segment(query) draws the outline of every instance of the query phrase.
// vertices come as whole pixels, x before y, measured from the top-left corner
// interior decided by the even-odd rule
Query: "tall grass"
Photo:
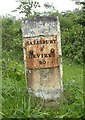
[[[62,97],[54,101],[48,101],[29,95],[26,90],[26,85],[24,75],[24,66],[22,63],[18,63],[18,65],[15,61],[13,65],[10,61],[9,65],[9,69],[12,69],[10,70],[12,71],[8,70],[8,74],[10,74],[6,77],[3,77],[2,88],[2,113],[3,117],[12,118],[34,118],[80,118],[84,115],[83,111],[84,107],[83,98],[83,67],[80,65],[74,63],[70,63],[70,62],[66,60],[67,61],[63,61],[63,77],[64,91]],[[14,71],[13,73],[15,67],[16,69],[15,73]]]

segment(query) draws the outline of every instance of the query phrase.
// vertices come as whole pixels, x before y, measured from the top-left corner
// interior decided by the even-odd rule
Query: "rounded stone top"
[[[30,37],[42,35],[44,36],[49,35],[56,35],[57,33],[57,27],[58,21],[58,17],[48,16],[39,16],[37,17],[25,19],[22,20],[22,29],[23,37]]]
[[[57,17],[53,16],[39,16],[30,18],[22,19],[22,22],[28,21],[28,22],[32,21],[30,22],[35,21],[37,22],[42,21],[46,21],[50,22],[53,21],[57,21]]]

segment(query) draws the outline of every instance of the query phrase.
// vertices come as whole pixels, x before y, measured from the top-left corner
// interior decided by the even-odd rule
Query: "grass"
[[[84,115],[83,111],[84,107],[83,98],[83,67],[80,65],[74,63],[70,63],[70,62],[66,60],[67,61],[63,61],[63,77],[64,91],[62,97],[58,99],[55,101],[46,101],[39,98],[34,97],[30,95],[26,92],[26,85],[24,75],[23,73],[24,69],[23,65],[20,63],[18,64],[14,61],[15,64],[9,62],[9,69],[11,69],[10,73],[11,75],[11,77],[5,77],[5,80],[3,77],[2,90],[2,113],[3,117],[12,118],[33,118],[79,118],[83,116]],[[13,74],[15,69],[13,68],[16,68],[16,70],[15,74]],[[16,64],[17,65],[17,69],[16,66]],[[20,77],[21,75],[21,79]]]

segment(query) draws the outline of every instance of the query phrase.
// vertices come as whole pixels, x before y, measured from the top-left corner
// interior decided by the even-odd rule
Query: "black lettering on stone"
[[[48,54],[44,54],[44,57],[48,57]]]
[[[53,40],[50,40],[50,43],[53,43]]]
[[[36,44],[36,41],[34,39],[34,44]]]
[[[53,40],[53,43],[56,43],[56,40]]]
[[[49,40],[46,40],[46,44],[49,44]]]
[[[42,61],[39,61],[40,64],[42,64]]]
[[[34,45],[33,44],[30,40],[30,45]]]
[[[26,44],[29,45],[30,45],[29,42],[28,40]]]
[[[27,41],[26,44],[29,45],[42,44],[49,44],[56,43],[57,40],[41,40],[35,39],[32,41]]]
[[[46,61],[44,60],[38,62],[41,64],[46,64]]]
[[[33,58],[33,55],[29,55],[29,58]]]
[[[38,59],[40,56],[40,54],[37,54]]]
[[[39,44],[39,41],[37,41],[37,44]]]
[[[42,44],[42,41],[40,39],[40,44]]]
[[[41,54],[41,58],[43,58],[43,54]]]
[[[36,55],[33,54],[33,58],[36,58]]]
[[[43,40],[43,44],[45,44],[45,40]]]
[[[55,57],[55,53],[51,53],[47,55],[50,57]]]
[[[46,64],[46,61],[44,59],[43,64]]]
[[[48,54],[49,57],[51,57],[51,54]]]

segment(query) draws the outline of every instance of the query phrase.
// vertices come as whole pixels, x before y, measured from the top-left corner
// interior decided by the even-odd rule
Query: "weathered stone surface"
[[[30,20],[30,19],[25,20],[27,19],[23,20],[22,25],[23,37],[27,37],[40,36],[54,35],[58,34],[56,33],[57,31],[57,18],[53,17],[37,17],[35,18]]]
[[[27,59],[27,63],[28,69],[43,68],[47,68],[51,67],[49,68],[54,67],[58,67],[58,49],[57,36],[47,36],[45,37],[40,37],[28,38],[24,38],[25,46],[26,55]]]
[[[60,31],[60,27],[58,17],[37,17],[33,19],[27,19],[23,20],[22,25],[23,39],[24,57],[25,65],[26,79],[28,91],[34,93],[36,96],[41,97],[45,99],[55,99],[58,97],[59,97],[63,90],[62,77],[62,59],[61,44]],[[37,40],[38,42],[34,41]],[[43,40],[45,41],[42,41]],[[56,41],[53,41],[54,40]]]

